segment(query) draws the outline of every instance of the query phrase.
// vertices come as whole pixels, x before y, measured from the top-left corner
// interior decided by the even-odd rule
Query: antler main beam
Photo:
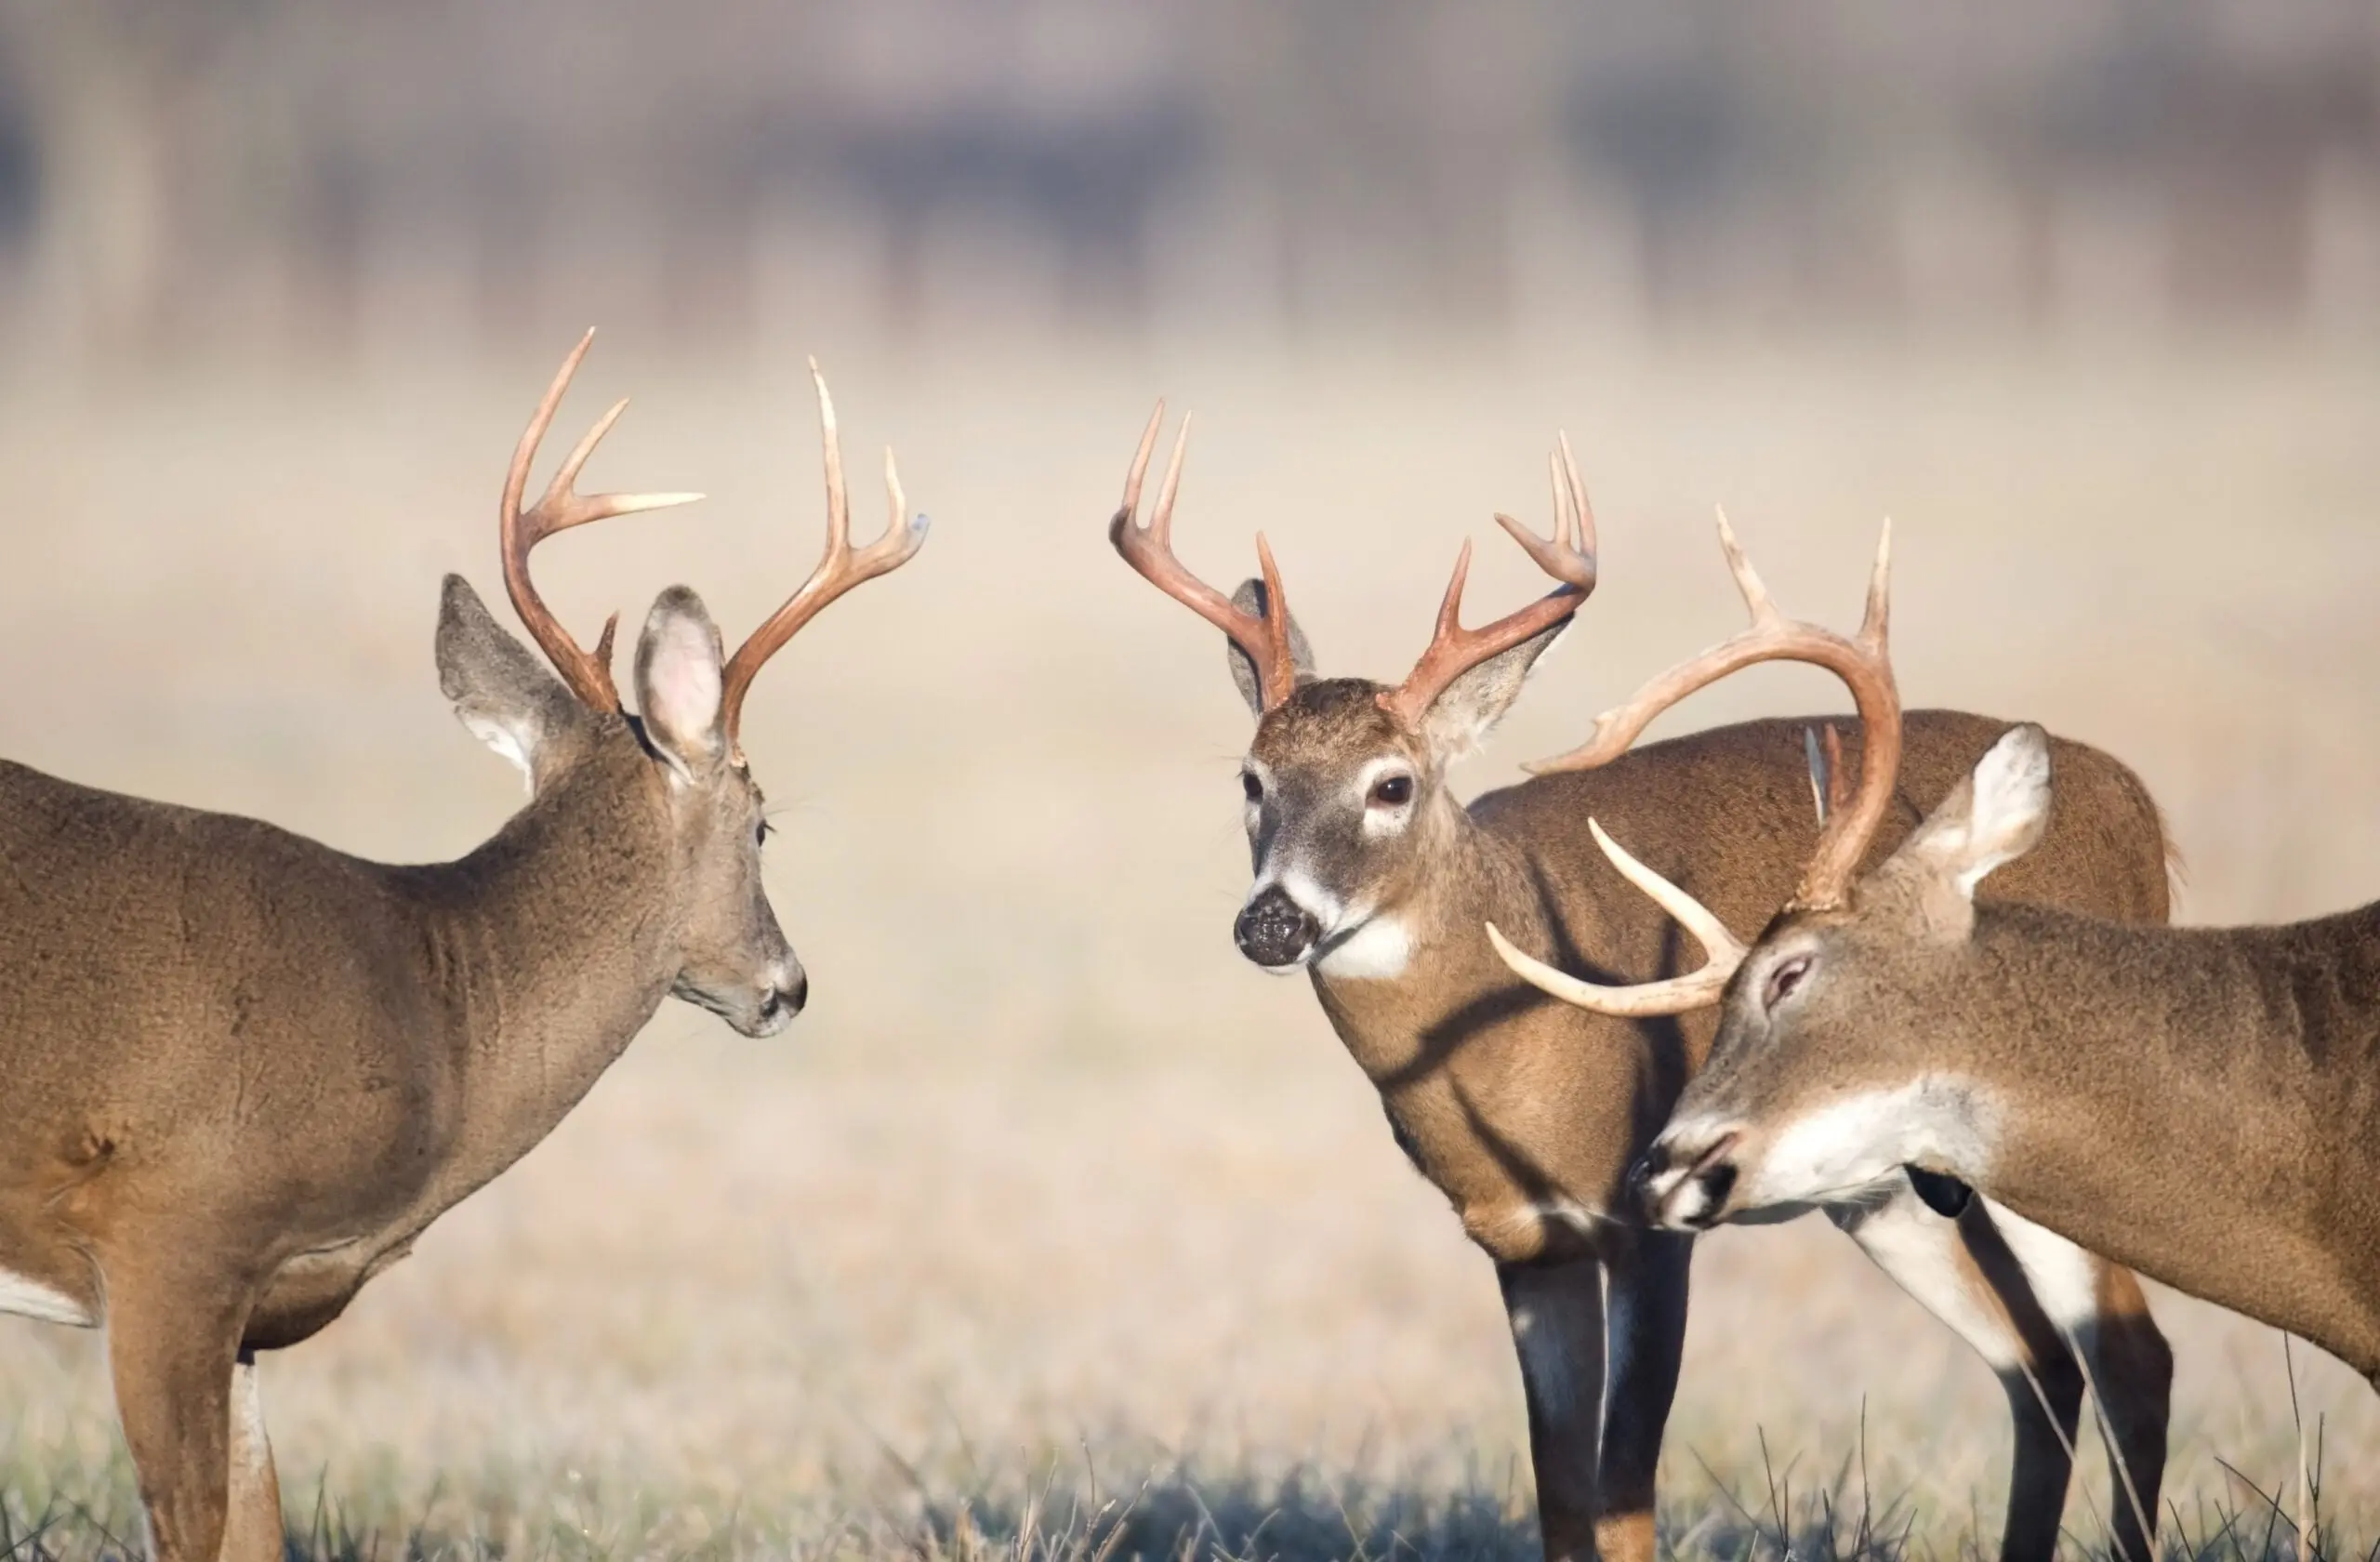
[[[825,607],[855,586],[897,568],[919,551],[931,528],[929,517],[909,515],[892,449],[885,449],[884,474],[889,501],[889,519],[884,534],[865,548],[854,549],[850,542],[850,516],[836,414],[828,388],[814,356],[808,360],[818,399],[827,511],[827,540],[820,562],[805,583],[746,640],[725,665],[722,682],[722,715],[731,752],[741,763],[740,718],[747,695],[760,668]]]
[[[1599,767],[1620,755],[1654,718],[1689,695],[1744,667],[1769,660],[1805,661],[1834,672],[1850,688],[1862,723],[1863,748],[1858,790],[1844,800],[1839,762],[1827,762],[1825,778],[1816,781],[1821,755],[1815,734],[1807,739],[1822,820],[1819,839],[1791,905],[1804,908],[1840,904],[1889,805],[1901,751],[1900,708],[1887,648],[1890,522],[1880,535],[1861,629],[1855,640],[1783,616],[1746,558],[1723,511],[1717,519],[1721,544],[1752,621],[1745,630],[1654,679],[1627,702],[1599,717],[1590,740],[1575,751],[1527,767],[1537,774]],[[1746,951],[1716,917],[1683,891],[1635,861],[1590,820],[1596,841],[1617,868],[1677,919],[1710,953],[1704,967],[1684,976],[1648,984],[1607,986],[1568,976],[1518,951],[1491,924],[1490,940],[1514,972],[1553,996],[1600,1013],[1625,1017],[1679,1013],[1716,1002]],[[1839,761],[1839,746],[1831,726],[1825,738],[1824,760]]]
[[[1120,506],[1108,527],[1112,546],[1139,575],[1222,630],[1254,664],[1263,708],[1268,711],[1287,701],[1297,688],[1289,609],[1276,567],[1263,535],[1257,535],[1256,546],[1265,593],[1263,615],[1249,613],[1187,570],[1171,549],[1170,523],[1190,431],[1190,416],[1185,416],[1171,452],[1154,511],[1145,527],[1136,521],[1144,478],[1165,417],[1165,404],[1160,398],[1146,425],[1130,468]]]
[[[1437,616],[1433,641],[1402,685],[1381,695],[1381,706],[1408,730],[1417,729],[1432,704],[1462,673],[1529,640],[1574,614],[1597,582],[1595,522],[1566,433],[1549,457],[1555,513],[1553,537],[1541,539],[1513,517],[1500,512],[1494,518],[1546,574],[1561,583],[1554,591],[1509,616],[1474,630],[1461,626],[1461,601],[1472,554],[1469,539],[1463,541]]]

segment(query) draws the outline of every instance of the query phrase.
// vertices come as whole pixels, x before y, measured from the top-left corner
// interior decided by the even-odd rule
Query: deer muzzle
[[[1315,915],[1298,904],[1286,889],[1276,884],[1263,889],[1244,906],[1235,924],[1235,940],[1242,955],[1262,967],[1279,968],[1295,964],[1311,954],[1321,934],[1321,926]]]

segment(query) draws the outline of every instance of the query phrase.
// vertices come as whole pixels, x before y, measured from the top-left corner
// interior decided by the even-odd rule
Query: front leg
[[[166,1264],[106,1265],[105,1261],[107,1344],[119,1417],[136,1473],[155,1562],[219,1562],[226,1532],[232,1437],[232,1388],[246,1299],[214,1277],[196,1272],[177,1275]]]
[[[1670,1232],[1633,1232],[1628,1246],[1607,1254],[1606,1340],[1609,1369],[1601,1463],[1603,1510],[1595,1533],[1606,1556],[1627,1562],[1653,1562],[1656,1553],[1655,1518],[1656,1472],[1665,1429],[1679,1378],[1686,1326],[1692,1237]]]
[[[2049,1562],[2056,1550],[2084,1387],[2082,1370],[1997,1234],[1981,1199],[1970,1200],[1955,1222],[1933,1212],[1905,1180],[1894,1179],[1867,1202],[1828,1207],[1827,1213],[1891,1278],[1958,1334],[1991,1366],[2009,1402],[2014,1426],[2014,1458],[2000,1562]]]
[[[1498,1274],[1523,1378],[1545,1562],[1593,1562],[1598,1557],[1599,1466],[1605,1353],[1601,1264],[1588,1258],[1558,1264],[1499,1264]]]
[[[237,1357],[231,1383],[229,1454],[229,1488],[226,1529],[219,1555],[222,1562],[283,1562],[284,1539],[277,1476],[261,1410],[256,1354],[244,1348]]]

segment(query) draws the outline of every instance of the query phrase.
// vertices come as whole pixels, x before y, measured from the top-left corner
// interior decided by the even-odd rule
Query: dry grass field
[[[918,565],[829,614],[760,683],[747,739],[779,811],[772,893],[816,990],[794,1031],[757,1044],[675,1004],[549,1144],[445,1221],[321,1339],[267,1364],[266,1393],[297,1540],[319,1555],[1186,1555],[1529,1558],[1535,1546],[1518,1386],[1489,1270],[1402,1158],[1302,983],[1263,980],[1227,936],[1246,875],[1232,770],[1247,727],[1213,634],[1128,575],[1102,534],[1152,393],[1200,412],[1179,534],[1195,567],[1236,576],[1263,526],[1327,669],[1398,673],[1419,649],[1459,537],[1483,543],[1475,603],[1536,589],[1487,523],[1498,508],[1543,524],[1543,450],[1557,426],[1576,439],[1603,526],[1604,586],[1467,786],[1501,785],[1649,671],[1729,630],[1738,611],[1710,533],[1720,501],[1790,608],[1849,622],[1879,516],[1897,521],[1897,660],[1911,700],[2040,719],[2126,758],[2163,800],[2188,860],[2193,920],[2302,915],[2379,894],[2380,360],[2365,350],[1569,345],[1533,360],[1479,359],[1438,339],[1283,356],[1177,343],[1049,350],[994,340],[896,354],[786,341],[734,362],[678,362],[624,333],[599,345],[565,427],[635,391],[594,482],[708,490],[700,508],[607,524],[549,549],[548,594],[582,632],[684,579],[737,635],[807,571],[820,535],[815,441],[799,351],[821,346],[856,451],[891,438],[935,534]],[[508,451],[562,341],[474,365],[329,373],[251,363],[63,386],[20,371],[0,382],[0,753],[83,781],[263,816],[368,855],[425,860],[465,851],[516,805],[517,783],[445,710],[430,662],[438,576],[457,568],[495,596],[494,500]],[[1667,1465],[1667,1535],[1682,1557],[1847,1551],[1990,1555],[2005,1477],[2005,1417],[1990,1374],[1818,1222],[1709,1239]],[[2257,1555],[2299,1458],[2281,1340],[2271,1330],[2160,1295],[2180,1357],[2171,1491],[2191,1555]],[[0,1474],[9,1556],[110,1550],[132,1514],[94,1335],[0,1322]],[[2326,1445],[2321,1510],[2350,1549],[2380,1540],[2380,1399],[2302,1345],[2294,1390]],[[1696,702],[1669,726],[1842,703],[1818,674],[1770,668]],[[2069,1526],[2080,1555],[2100,1547],[2106,1476],[2094,1442]]]

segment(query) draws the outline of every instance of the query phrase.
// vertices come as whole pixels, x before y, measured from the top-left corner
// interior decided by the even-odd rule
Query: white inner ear
[[[687,774],[685,761],[693,753],[707,752],[719,716],[722,692],[721,672],[707,626],[691,617],[672,616],[660,628],[645,674],[642,695],[645,721],[662,741],[659,746],[680,774]]]
[[[2036,729],[2017,728],[2001,737],[1978,763],[1973,776],[1973,800],[1957,882],[1962,893],[1970,895],[1988,874],[2029,850],[2039,838],[2050,801],[2050,764],[2046,745]]]
[[[481,712],[460,715],[467,730],[520,770],[526,791],[535,796],[535,774],[532,755],[538,736],[536,722],[525,714],[509,722]]]

